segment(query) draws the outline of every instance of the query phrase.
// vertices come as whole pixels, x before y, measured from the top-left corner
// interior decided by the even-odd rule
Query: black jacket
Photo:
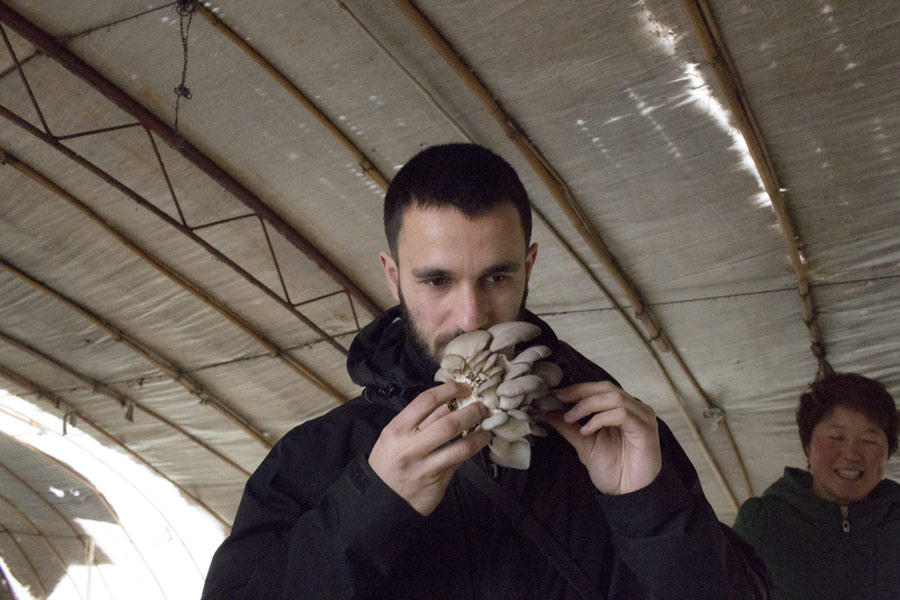
[[[579,597],[537,548],[523,538],[487,497],[457,473],[436,511],[423,518],[373,473],[366,458],[384,426],[417,394],[433,384],[431,371],[406,350],[398,310],[392,308],[363,330],[350,349],[348,364],[353,381],[364,387],[364,393],[321,417],[298,426],[281,439],[248,481],[231,534],[214,555],[202,599],[351,598],[380,599],[567,599]],[[643,598],[732,600],[766,598],[762,575],[747,546],[718,521],[701,490],[696,472],[668,428],[659,422],[664,462],[658,478],[645,489],[618,497],[597,493],[571,447],[555,432],[536,441],[529,470],[497,469],[498,483],[515,494],[558,540],[607,600]],[[607,373],[558,340],[545,323],[529,314],[544,332],[535,342],[548,345],[567,378],[560,384],[611,379]],[[471,459],[487,470],[484,454]]]

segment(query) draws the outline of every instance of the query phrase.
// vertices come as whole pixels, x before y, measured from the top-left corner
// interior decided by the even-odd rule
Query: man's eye
[[[422,281],[426,286],[433,287],[443,287],[448,283],[448,279],[444,277],[437,277],[435,278],[426,279]]]
[[[506,274],[495,274],[488,276],[487,280],[491,283],[497,284],[504,283],[510,280],[510,276]]]

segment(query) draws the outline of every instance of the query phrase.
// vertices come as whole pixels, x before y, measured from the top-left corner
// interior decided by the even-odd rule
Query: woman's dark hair
[[[397,244],[404,213],[412,205],[430,208],[452,207],[470,219],[483,215],[504,203],[511,203],[518,212],[527,247],[530,242],[532,226],[531,209],[527,194],[516,172],[504,159],[484,147],[474,144],[455,143],[429,147],[415,155],[401,168],[388,187],[384,205],[384,225],[386,238],[392,255],[397,259]]]
[[[842,406],[858,411],[883,430],[886,435],[888,443],[888,457],[898,449],[898,432],[900,421],[894,400],[882,383],[855,373],[836,373],[811,384],[809,391],[801,395],[796,416],[801,442],[804,450],[808,451],[814,427],[837,406]]]

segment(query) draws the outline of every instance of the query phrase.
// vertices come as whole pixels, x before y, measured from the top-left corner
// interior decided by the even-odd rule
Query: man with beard
[[[549,326],[525,309],[527,284],[537,256],[537,244],[530,243],[532,217],[526,193],[514,170],[492,151],[469,143],[430,147],[416,155],[398,173],[385,195],[384,222],[390,252],[379,255],[389,287],[399,305],[385,312],[356,337],[348,355],[348,371],[364,393],[319,418],[296,427],[279,442],[249,480],[231,533],[215,555],[202,598],[411,598],[536,599],[590,598],[743,599],[767,597],[763,571],[747,547],[719,522],[703,494],[693,465],[651,407],[628,395],[605,371],[556,338]],[[538,325],[542,334],[530,343],[547,345],[565,377],[553,394],[567,409],[547,416],[554,431],[535,442],[528,471],[492,466],[485,450],[492,434],[476,427],[489,412],[480,401],[451,412],[449,402],[469,392],[461,383],[433,383],[445,345],[459,334],[513,320],[525,320]],[[473,468],[489,473],[487,486],[462,472]]]

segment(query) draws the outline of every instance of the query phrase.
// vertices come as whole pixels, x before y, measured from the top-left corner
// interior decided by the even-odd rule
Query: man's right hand
[[[491,433],[479,429],[458,439],[461,433],[480,423],[488,414],[488,409],[480,402],[473,402],[461,409],[451,412],[448,403],[455,398],[467,395],[469,391],[464,385],[451,382],[430,389],[420,394],[384,427],[369,456],[369,464],[377,475],[420,514],[427,517],[438,505],[444,496],[452,476],[460,464],[484,448],[491,440]]]

